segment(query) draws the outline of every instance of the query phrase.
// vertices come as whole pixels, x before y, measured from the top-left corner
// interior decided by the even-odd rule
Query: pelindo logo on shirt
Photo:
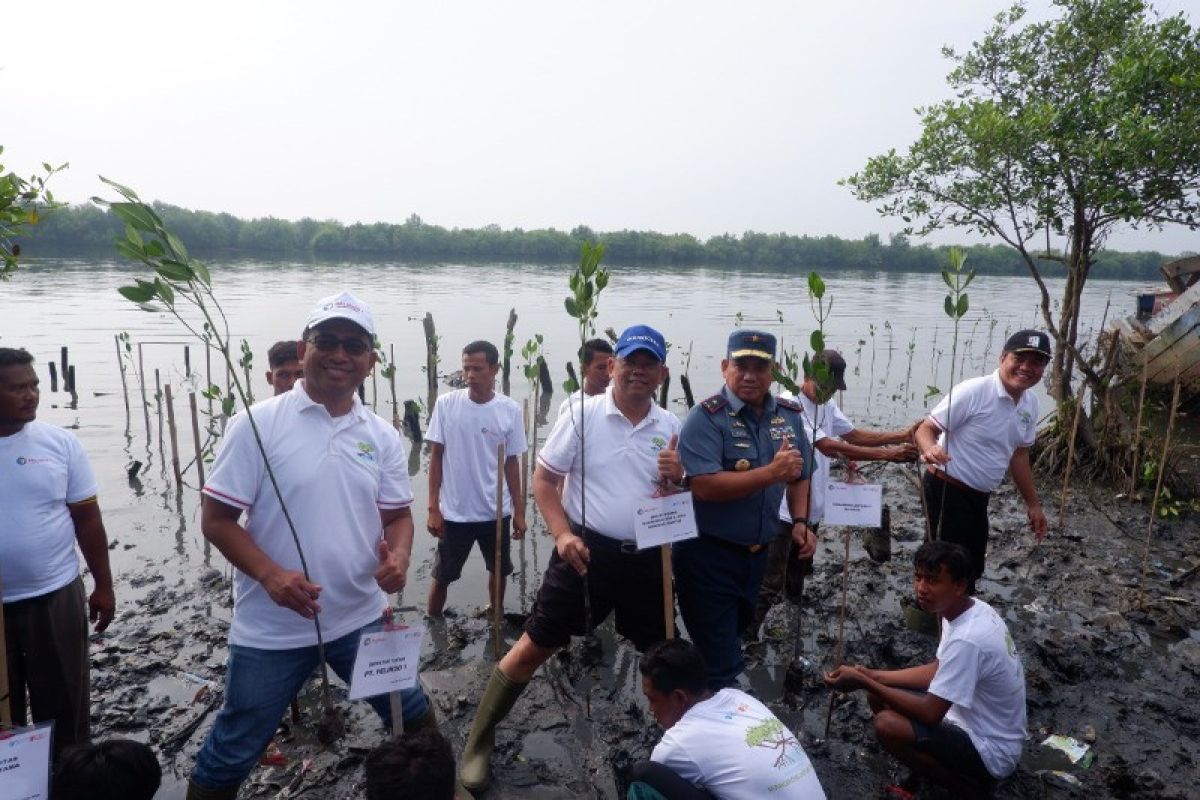
[[[46,463],[51,463],[53,459],[46,457],[31,457],[17,456],[16,461],[17,465],[21,466],[30,465],[34,465]]]

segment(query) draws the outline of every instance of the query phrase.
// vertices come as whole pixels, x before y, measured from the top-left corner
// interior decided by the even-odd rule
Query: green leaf
[[[809,273],[807,280],[808,288],[810,295],[815,298],[822,298],[825,292],[825,285],[819,274],[814,271]]]
[[[145,254],[141,248],[136,244],[127,240],[119,239],[113,243],[117,251],[131,260],[140,261],[144,260]]]
[[[158,296],[169,306],[174,306],[174,292],[168,283],[160,280],[156,280],[154,285]]]
[[[968,294],[964,293],[958,298],[957,309],[957,317],[961,318],[965,316],[969,308]]]
[[[148,213],[149,209],[140,203],[114,203],[108,207],[127,225],[131,225],[138,230],[148,233],[154,233],[155,227],[154,217]]]
[[[211,287],[211,277],[209,271],[205,265],[201,261],[191,260],[190,264],[198,280],[207,287]]]
[[[192,271],[186,264],[170,259],[162,259],[156,268],[156,272],[167,279],[182,282],[189,282],[194,276]]]
[[[188,256],[187,250],[180,239],[173,233],[166,231],[165,236],[168,245],[180,260],[186,260]]]
[[[947,286],[953,291],[956,288],[950,274],[949,270],[943,269],[941,272],[942,277]]]
[[[818,330],[814,330],[810,335],[810,346],[814,353],[819,353],[825,349],[825,344],[822,331]]]
[[[134,286],[126,286],[118,288],[118,292],[127,299],[138,304],[143,304],[148,302],[154,298],[157,294],[154,285],[141,282]]]
[[[574,298],[569,297],[565,299],[565,305],[567,313],[574,318],[579,318],[580,316],[579,307]]]
[[[944,310],[947,316],[951,318],[955,318],[955,310],[952,297],[948,294],[944,299]]]

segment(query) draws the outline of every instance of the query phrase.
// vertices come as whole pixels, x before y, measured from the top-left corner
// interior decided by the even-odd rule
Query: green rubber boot
[[[236,800],[239,788],[239,786],[220,788],[207,788],[199,785],[194,782],[189,781],[186,794],[186,800]]]
[[[495,727],[508,714],[527,684],[512,682],[497,667],[492,674],[479,705],[469,734],[463,749],[461,760],[460,779],[465,788],[473,792],[485,789],[490,781],[490,761],[495,743]]]

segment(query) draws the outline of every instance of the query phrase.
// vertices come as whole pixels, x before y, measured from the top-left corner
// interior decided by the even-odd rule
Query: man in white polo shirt
[[[431,617],[441,617],[450,583],[457,580],[474,545],[478,544],[489,573],[489,598],[496,598],[498,581],[499,603],[502,609],[507,574],[512,574],[510,538],[520,539],[526,531],[525,498],[521,491],[520,456],[526,449],[521,407],[512,399],[496,392],[494,387],[499,368],[499,353],[492,343],[480,340],[469,343],[462,352],[462,371],[467,387],[438,397],[426,437],[430,442],[428,531],[439,540],[426,609]],[[501,575],[495,575],[497,451],[502,442],[505,446],[504,474],[507,490],[502,496]]]
[[[654,404],[655,391],[662,379],[666,352],[662,334],[646,325],[627,328],[618,340],[611,369],[612,383],[605,394],[586,400],[581,414],[561,416],[539,455],[533,482],[535,499],[556,545],[521,638],[500,662],[489,681],[463,750],[460,777],[467,790],[475,791],[488,785],[496,725],[505,717],[540,665],[570,641],[571,635],[589,635],[585,622],[585,590],[590,603],[593,627],[615,610],[617,631],[642,650],[665,637],[661,557],[658,547],[638,552],[635,540],[635,514],[638,504],[655,496],[666,480],[678,484],[685,477],[674,446],[681,424],[677,417]]]
[[[920,457],[928,466],[923,483],[928,519],[933,538],[960,543],[970,552],[975,573],[969,585],[970,592],[984,571],[989,529],[987,509],[989,498],[1009,470],[1016,487],[1026,505],[1030,527],[1040,542],[1048,527],[1033,480],[1028,448],[1035,442],[1039,403],[1032,390],[1041,380],[1051,354],[1049,337],[1041,331],[1023,330],[1012,335],[1005,343],[998,369],[986,376],[969,379],[956,385],[917,428],[915,438]]]
[[[558,417],[569,414],[572,406],[578,411],[581,397],[593,397],[604,393],[610,383],[610,371],[609,366],[613,356],[613,346],[605,339],[593,338],[584,343],[581,361],[582,369],[581,381],[582,385],[580,389],[572,393],[559,404]]]
[[[374,363],[372,315],[366,305],[346,292],[320,301],[307,319],[298,352],[305,376],[294,388],[233,417],[203,492],[202,532],[235,565],[235,597],[224,705],[198,754],[187,792],[188,800],[232,800],[266,748],[288,704],[319,662],[315,621],[319,621],[327,663],[348,682],[361,632],[380,623],[389,595],[404,586],[412,544],[411,493],[404,447],[396,431],[360,404],[356,391]],[[403,713],[409,729],[434,725],[432,709],[419,685],[403,693]],[[252,429],[251,412],[284,503],[280,504]],[[368,700],[388,725],[391,715],[387,696]]]

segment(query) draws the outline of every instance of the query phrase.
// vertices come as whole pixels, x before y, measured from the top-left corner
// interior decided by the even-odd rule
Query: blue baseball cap
[[[761,331],[739,329],[730,334],[727,346],[727,358],[734,359],[745,357],[754,357],[774,361],[776,353],[776,338],[773,334]]]
[[[617,341],[615,349],[615,355],[620,358],[625,358],[638,350],[644,350],[650,353],[660,362],[665,362],[666,354],[666,346],[662,334],[652,327],[644,325],[633,325],[623,331]]]

